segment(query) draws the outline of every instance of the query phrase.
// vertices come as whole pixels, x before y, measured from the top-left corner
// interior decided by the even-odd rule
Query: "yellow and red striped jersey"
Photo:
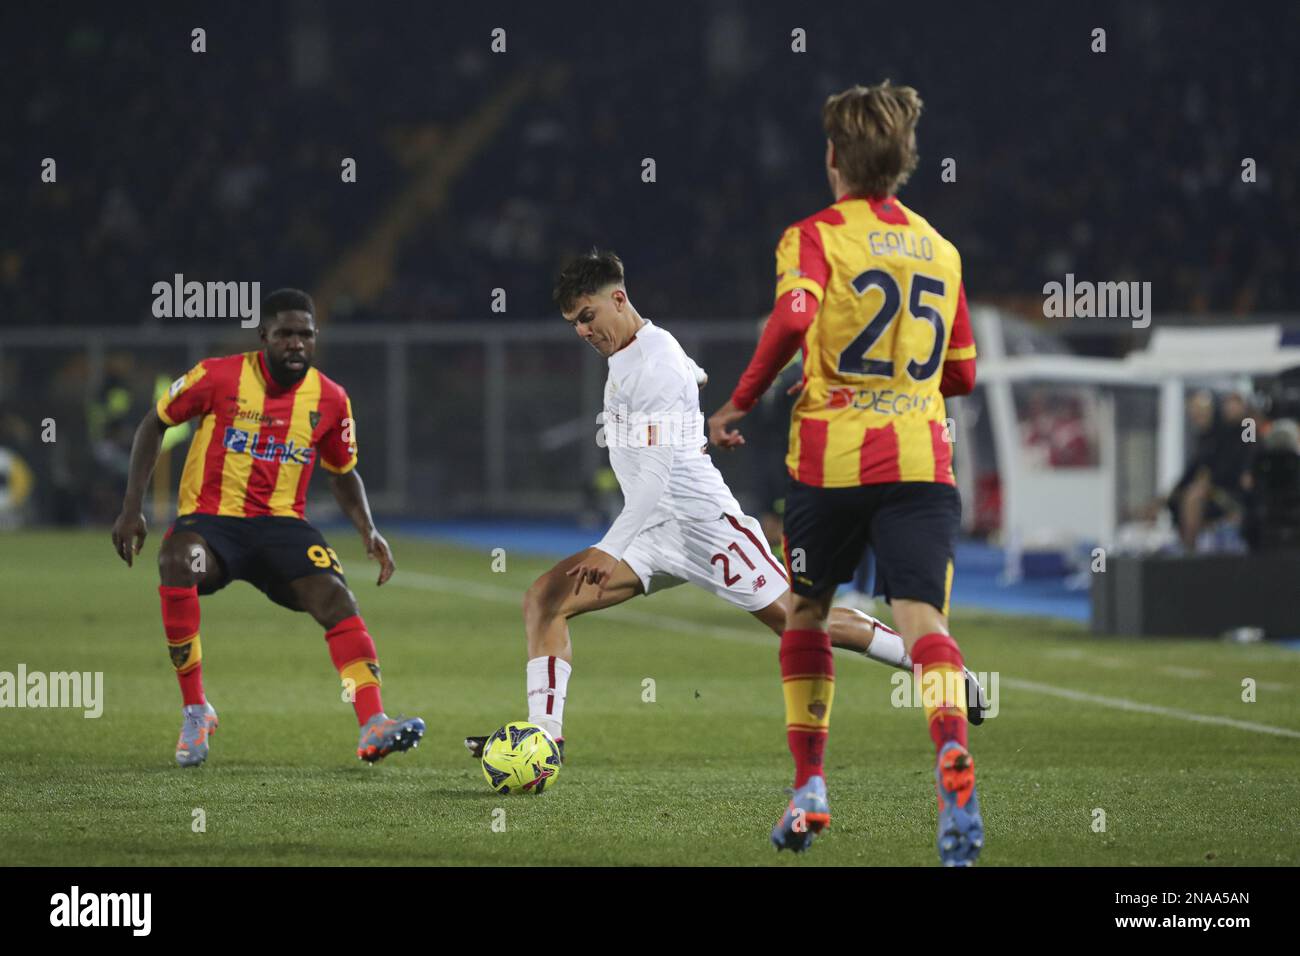
[[[797,481],[816,486],[841,487],[901,481],[929,481],[953,484],[952,457],[941,384],[945,363],[975,358],[957,249],[926,221],[894,198],[848,196],[786,229],[777,250],[777,298],[799,289],[816,298],[815,313],[804,337],[804,388],[793,410],[787,466]]]
[[[271,516],[304,517],[306,491],[318,452],[322,466],[338,475],[352,470],[358,461],[350,400],[343,388],[312,367],[294,386],[283,388],[271,377],[261,350],[204,360],[175,382],[156,404],[157,416],[170,426],[196,416],[203,416],[186,458],[180,484],[178,514],[197,513],[241,517]]]

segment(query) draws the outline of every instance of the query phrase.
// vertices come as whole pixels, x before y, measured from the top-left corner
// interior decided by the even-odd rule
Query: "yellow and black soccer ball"
[[[557,744],[545,730],[536,724],[516,720],[503,726],[490,737],[483,751],[482,764],[483,773],[489,784],[495,791],[502,794],[521,793],[541,794],[545,789],[553,787],[561,769],[561,756]]]

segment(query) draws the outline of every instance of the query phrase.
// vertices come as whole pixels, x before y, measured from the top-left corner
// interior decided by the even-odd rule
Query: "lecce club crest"
[[[310,426],[314,430],[318,427],[320,420],[320,414],[318,410],[311,410],[308,415]]]

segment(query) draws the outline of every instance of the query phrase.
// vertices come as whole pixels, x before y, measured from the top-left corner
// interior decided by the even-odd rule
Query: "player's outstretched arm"
[[[798,351],[817,311],[818,301],[801,288],[787,291],[779,297],[752,358],[730,399],[708,419],[709,440],[717,447],[731,450],[744,444],[743,436],[731,426],[744,417]]]
[[[354,468],[344,474],[330,474],[331,489],[340,507],[348,516],[362,537],[368,556],[381,564],[377,585],[382,585],[392,577],[396,567],[389,544],[375,528],[364,486],[358,471]]]
[[[130,457],[127,487],[121,512],[112,527],[112,538],[115,551],[128,566],[132,566],[134,556],[139,554],[147,535],[147,524],[142,512],[143,495],[159,456],[163,435],[169,426],[161,420],[155,410],[150,410],[135,431]]]
[[[620,477],[624,498],[624,507],[603,538],[588,551],[579,564],[568,572],[569,576],[576,576],[574,594],[578,593],[584,583],[592,583],[602,590],[626,551],[648,520],[668,487],[674,458],[674,447],[670,444],[635,448],[635,473],[624,472]]]

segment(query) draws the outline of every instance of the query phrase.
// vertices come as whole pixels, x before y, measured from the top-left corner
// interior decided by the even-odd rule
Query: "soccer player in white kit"
[[[573,659],[568,619],[688,581],[747,611],[781,637],[791,599],[785,570],[769,549],[759,522],[745,514],[707,453],[707,436],[698,393],[708,378],[668,331],[640,316],[627,297],[622,261],[613,253],[594,250],[567,263],[557,279],[554,300],[578,336],[608,360],[609,372],[604,395],[603,431],[610,461],[624,495],[624,509],[598,543],[557,563],[526,591],[523,607],[529,658],[526,669],[528,720],[542,727],[563,746],[562,720]],[[911,668],[900,636],[867,614],[852,608],[833,608],[830,619],[831,643],[898,667]],[[474,757],[480,756],[487,737],[467,737],[464,743]]]

